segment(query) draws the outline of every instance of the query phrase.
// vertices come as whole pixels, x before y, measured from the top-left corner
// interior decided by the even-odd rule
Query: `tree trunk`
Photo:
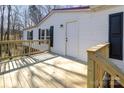
[[[5,6],[2,6],[2,10],[1,13],[2,11],[1,16],[1,42],[3,39],[3,34],[4,26],[3,28],[4,18],[4,14]]]
[[[11,5],[9,5],[8,8],[8,18],[7,31],[7,40],[11,39],[10,38],[10,17],[11,9]]]
[[[7,40],[10,40],[10,17],[11,9],[11,5],[9,5],[8,8],[8,18],[7,31]],[[7,55],[11,56],[11,54],[10,49],[8,43],[7,45],[7,50],[9,54]],[[10,58],[11,58],[11,57],[10,56]]]
[[[1,12],[1,42],[3,39],[3,35],[4,25],[3,27],[4,19],[4,14],[5,6],[3,4]],[[0,56],[2,56],[2,45],[0,45]]]

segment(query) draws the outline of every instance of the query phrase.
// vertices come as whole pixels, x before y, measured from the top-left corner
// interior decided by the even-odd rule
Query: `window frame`
[[[27,31],[27,40],[33,40],[33,30],[29,31]]]

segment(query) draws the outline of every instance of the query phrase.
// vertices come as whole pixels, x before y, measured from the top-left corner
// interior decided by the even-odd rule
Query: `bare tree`
[[[9,5],[7,6],[8,12],[8,16],[7,20],[8,18],[7,29],[5,37],[7,34],[7,40],[10,40],[10,18],[11,14],[10,16],[11,12],[11,5]],[[7,43],[7,48],[6,52],[9,52],[9,56],[11,56],[11,54],[10,49],[8,44]]]
[[[24,28],[24,23],[22,22],[23,20],[22,19],[23,19],[23,15],[21,15],[21,13],[20,14],[19,7],[18,6],[11,6],[11,9],[10,9],[10,15],[8,15],[8,18],[9,18],[8,22],[9,24],[7,24],[8,26],[7,27],[6,35],[8,37],[8,29],[9,29],[9,41],[11,39],[15,40],[15,39],[19,39],[21,37],[17,38],[17,34],[19,34],[21,29]],[[8,12],[9,13],[9,11]],[[11,20],[9,21],[9,20]],[[10,18],[9,17],[10,17]],[[9,28],[8,28],[9,27]],[[11,36],[11,37],[10,37]],[[7,40],[8,40],[8,39]]]
[[[15,8],[13,9],[12,10],[11,15],[10,19],[11,17],[11,25],[10,23],[11,27],[10,26],[11,30],[11,36],[14,37],[10,39],[16,39],[16,35],[18,30],[16,29],[20,27],[17,27],[20,25],[18,24],[22,22],[18,19],[20,19],[19,16],[19,10],[17,6],[16,6],[12,8]]]
[[[33,23],[34,21],[34,24],[38,24],[41,20],[41,16],[42,16],[41,12],[37,7],[36,5],[30,5],[29,8],[29,16]]]
[[[12,29],[11,34],[14,35],[14,39],[15,37],[15,30],[17,17],[17,13],[15,12],[10,15],[12,15],[11,18],[11,27]]]
[[[61,8],[64,6],[56,5],[39,5],[40,9],[42,12],[42,13],[46,15],[47,14],[50,12],[51,12],[52,9],[56,9]]]
[[[4,15],[5,7],[6,6],[2,5],[0,11],[1,9],[1,41],[3,40],[3,36],[4,24],[3,26],[4,20]]]
[[[7,6],[8,10],[8,16],[7,20],[8,18],[7,29],[6,33],[7,37],[7,40],[11,39],[10,38],[10,18],[11,14],[10,16],[11,12],[11,5],[9,5]]]
[[[27,15],[27,11],[25,9],[24,14],[25,21],[24,19],[25,23],[25,27],[27,27],[27,17],[28,19]]]
[[[4,5],[0,7],[1,17],[1,30],[0,28],[1,32],[0,35],[1,33],[1,42],[3,40],[3,36],[4,24],[3,26],[4,20],[4,16],[5,6]],[[0,45],[0,57],[2,53],[2,45]]]
[[[29,12],[29,19],[30,17],[29,21],[30,19],[29,24],[30,22],[30,21],[34,23],[35,25],[39,23],[45,15],[47,15],[52,9],[56,9],[61,7],[63,6],[55,5],[30,5],[28,9],[29,9],[28,14]]]

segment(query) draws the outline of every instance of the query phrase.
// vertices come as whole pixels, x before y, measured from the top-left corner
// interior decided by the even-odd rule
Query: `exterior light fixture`
[[[63,28],[63,24],[62,25],[61,23],[60,28]]]

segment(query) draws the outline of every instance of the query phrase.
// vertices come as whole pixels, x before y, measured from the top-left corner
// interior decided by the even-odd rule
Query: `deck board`
[[[19,74],[18,78],[19,76],[18,80],[23,88],[30,88],[30,86],[26,80],[24,76],[21,72],[20,70],[18,76]]]
[[[3,75],[0,75],[0,88],[4,88],[4,79]]]
[[[26,68],[24,69],[21,70],[21,71],[25,78],[30,87],[35,88],[43,87],[44,84],[42,82],[38,76],[38,75],[35,74],[34,71],[30,70],[32,69]],[[34,69],[33,68],[33,70],[34,70]]]
[[[12,83],[10,73],[6,73],[8,74],[4,74],[4,87],[11,88],[12,87]],[[10,65],[9,67],[9,62],[4,63],[6,64],[2,64],[4,65],[4,69],[3,70],[4,72],[9,71]]]
[[[30,68],[30,69],[33,75],[33,77],[36,77],[40,82],[41,83],[42,83],[42,85],[40,84],[38,87],[55,87],[52,83],[51,85],[50,79],[52,78],[50,77],[44,73],[42,73],[44,72],[40,70],[35,66],[31,67]],[[38,81],[36,79],[33,80]],[[35,83],[34,82],[34,84],[35,84]]]
[[[53,75],[54,74],[50,74],[51,72],[51,70],[49,66],[47,66],[47,68],[46,72],[44,69],[46,67],[46,65],[44,65],[45,67],[43,68],[42,69],[40,68],[44,66],[43,65],[43,64],[38,64],[40,65],[36,65],[30,68],[32,68],[32,72],[33,70],[35,74],[36,72],[36,75],[40,76],[42,78],[42,82],[44,82],[45,87],[63,87],[61,84],[56,81]],[[35,71],[34,69],[35,67]]]
[[[9,69],[12,70],[14,68],[13,63],[14,62],[10,62],[8,63],[9,65]]]
[[[0,66],[1,64],[0,70],[1,68],[0,73],[1,73],[5,71],[4,68],[5,70],[5,64],[1,63]]]
[[[15,71],[10,73],[12,82],[12,87],[15,88],[21,88],[22,87],[20,81],[19,83],[20,79],[19,81],[19,74],[18,76],[19,70]]]
[[[13,67],[16,68],[17,68],[17,66],[16,61],[12,61]]]
[[[46,54],[42,54],[32,55],[32,57],[24,57],[23,60],[21,59],[2,64],[0,69],[1,69],[2,72],[7,71],[9,72],[0,75],[0,88],[6,87],[7,88],[11,87],[14,88],[52,88],[76,88],[87,87],[87,65],[77,61],[63,57],[48,53],[44,53]]]
[[[18,72],[18,80],[23,88],[30,88],[30,86],[26,79],[21,70],[23,69],[19,69]],[[18,61],[16,61],[16,63],[18,66],[19,68],[21,65],[22,64]]]
[[[4,87],[8,88],[12,88],[12,83],[10,73],[6,73],[8,74],[4,74]]]

